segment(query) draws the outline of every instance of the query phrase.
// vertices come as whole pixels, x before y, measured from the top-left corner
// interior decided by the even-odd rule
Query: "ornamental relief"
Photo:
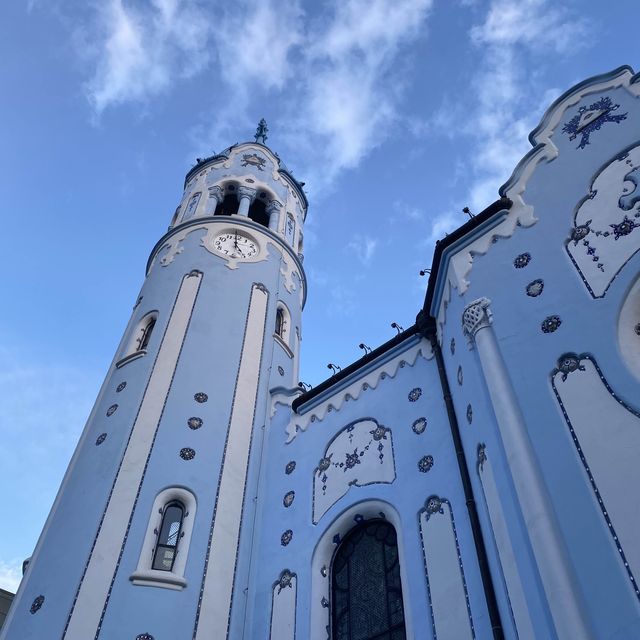
[[[594,178],[589,193],[578,203],[574,217],[573,227],[566,242],[566,250],[592,296],[596,298],[604,297],[609,286],[626,263],[640,249],[640,232],[635,231],[640,225],[640,145],[635,145],[610,161]]]
[[[637,453],[640,449],[640,411],[625,402],[611,386],[593,356],[589,354],[564,353],[559,359],[551,375],[552,388],[576,450],[575,462],[583,467],[585,483],[590,487],[594,500],[594,505],[601,513],[601,528],[610,535],[623,569],[628,576],[630,588],[640,600],[640,588],[636,582],[640,573],[640,547],[637,542],[637,535],[640,528],[640,514],[635,500],[629,498],[629,488],[640,484],[640,468],[637,462]]]
[[[313,523],[317,524],[330,507],[346,494],[352,486],[363,486],[376,483],[392,483],[396,476],[391,429],[379,423],[374,418],[366,418],[349,424],[331,440],[314,471],[313,490]]]

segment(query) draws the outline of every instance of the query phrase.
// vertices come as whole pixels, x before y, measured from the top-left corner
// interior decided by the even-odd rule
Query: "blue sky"
[[[638,69],[637,0],[585,0],[345,0],[319,3],[300,0],[98,0],[9,0],[0,4],[0,201],[3,205],[2,308],[0,323],[0,461],[4,482],[0,536],[0,587],[16,590],[21,560],[31,554],[67,464],[136,299],[149,251],[166,229],[182,191],[182,179],[196,158],[252,137],[259,118],[266,117],[270,130],[268,143],[306,185],[310,202],[304,252],[310,292],[304,318],[301,379],[315,385],[327,376],[327,361],[345,366],[360,356],[359,342],[375,347],[395,335],[391,321],[410,327],[421,304],[426,282],[417,272],[430,265],[433,242],[464,222],[463,206],[478,212],[497,198],[497,190],[529,147],[527,136],[553,99],[578,81],[628,63]]]

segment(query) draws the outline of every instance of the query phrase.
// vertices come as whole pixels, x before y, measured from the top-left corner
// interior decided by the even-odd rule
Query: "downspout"
[[[432,319],[426,317],[422,310],[416,319],[416,324],[420,327],[422,335],[430,341],[434,352],[445,405],[455,450],[473,537],[492,630],[494,640],[505,640],[493,582],[490,571],[486,549],[481,529],[470,477],[462,442],[460,431],[453,403],[441,349],[438,343],[434,324]]]

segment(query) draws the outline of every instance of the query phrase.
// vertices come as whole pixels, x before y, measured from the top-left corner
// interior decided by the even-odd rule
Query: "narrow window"
[[[386,521],[374,520],[357,526],[342,541],[335,555],[332,566],[332,639],[337,640],[376,640],[384,638],[399,640],[406,639],[403,601],[396,532],[393,526]]]
[[[275,331],[276,335],[280,337],[280,338],[284,338],[285,324],[284,312],[282,308],[278,308],[276,314]]]
[[[156,317],[152,316],[145,325],[141,328],[141,334],[138,340],[138,350],[145,350],[147,347],[153,330],[156,322]]]
[[[184,515],[184,509],[181,503],[177,502],[172,502],[165,507],[154,553],[152,568],[156,570],[168,571],[172,571],[177,551],[178,544],[182,527],[182,523]]]

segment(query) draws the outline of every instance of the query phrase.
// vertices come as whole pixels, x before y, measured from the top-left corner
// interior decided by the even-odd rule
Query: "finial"
[[[262,144],[266,144],[268,129],[267,124],[264,118],[262,118],[259,123],[254,137],[257,142],[261,142]]]

